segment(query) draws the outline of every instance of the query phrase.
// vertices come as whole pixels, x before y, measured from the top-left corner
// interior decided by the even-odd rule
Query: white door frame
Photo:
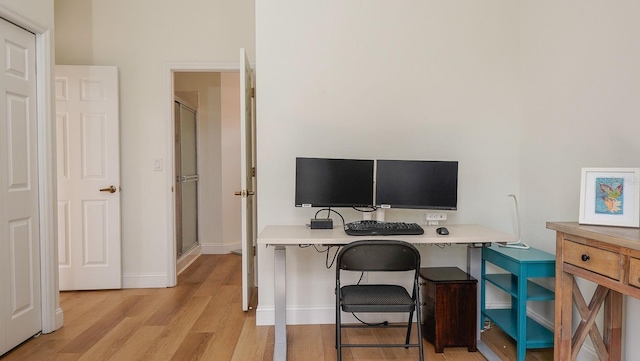
[[[174,136],[175,132],[174,121],[174,110],[173,106],[174,102],[174,72],[240,72],[240,62],[166,62],[163,69],[164,87],[165,94],[164,99],[166,119],[166,144],[170,144],[165,159],[168,159],[167,164],[166,184],[167,194],[166,201],[168,211],[167,224],[168,243],[167,248],[167,287],[173,287],[177,285],[176,250],[175,215],[175,192],[170,191],[175,183],[175,165]]]
[[[42,298],[42,333],[50,333],[61,327],[63,322],[63,313],[59,306],[57,241],[56,206],[56,185],[55,130],[52,84],[53,84],[52,29],[44,26],[7,6],[0,3],[0,17],[29,31],[36,35],[36,80],[37,94],[38,164],[39,203],[40,211],[41,292]]]

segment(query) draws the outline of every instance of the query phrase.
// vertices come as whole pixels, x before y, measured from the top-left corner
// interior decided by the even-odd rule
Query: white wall
[[[47,29],[53,29],[54,21],[53,14],[54,4],[54,0],[0,0],[0,6],[24,17]]]
[[[120,77],[121,157],[123,273],[126,280],[138,280],[141,284],[157,284],[167,277],[168,247],[174,237],[169,233],[172,183],[166,172],[171,168],[170,115],[167,111],[166,89],[164,67],[171,62],[190,62],[196,64],[215,62],[239,64],[239,47],[247,48],[250,56],[254,53],[254,3],[248,0],[234,1],[188,0],[184,1],[74,0],[56,0],[56,26],[59,30],[56,43],[59,47],[55,58],[58,64],[118,65]],[[165,172],[153,172],[153,159],[164,159]]]
[[[504,231],[513,232],[511,193],[518,193],[519,152],[521,128],[519,82],[518,6],[516,2],[492,1],[309,1],[257,0],[256,5],[256,23],[258,162],[258,230],[269,224],[306,224],[316,211],[294,207],[294,161],[296,156],[447,160],[459,160],[459,210],[448,214],[450,223],[478,223]],[[290,291],[287,300],[289,309],[308,316],[319,310],[333,320],[334,270],[325,270],[325,258],[311,249],[287,249],[287,286]],[[273,304],[273,250],[259,248],[259,316],[270,313]],[[466,253],[463,245],[442,249],[435,247],[423,247],[423,265],[464,265]],[[425,211],[388,211],[386,219],[425,222]],[[343,213],[348,222],[362,216],[346,209]],[[287,322],[306,322],[306,316],[291,316]]]
[[[555,253],[555,233],[545,228],[546,221],[576,221],[578,217],[581,167],[640,167],[640,101],[640,43],[637,38],[640,28],[637,16],[640,11],[640,3],[630,0],[607,3],[593,0],[585,1],[521,1],[520,17],[522,78],[522,117],[523,121],[521,153],[520,188],[524,236],[529,244]],[[640,301],[626,296],[624,320],[623,360],[640,360],[640,347],[634,338],[640,331]],[[588,297],[594,288],[592,284],[580,282]],[[581,359],[594,358],[583,349]]]
[[[241,248],[241,198],[233,194],[241,189],[240,163],[240,72],[222,72],[221,77],[222,94],[221,121],[221,130],[222,142],[221,146],[222,164],[222,182],[221,187],[222,213],[222,239],[224,250],[236,250]]]

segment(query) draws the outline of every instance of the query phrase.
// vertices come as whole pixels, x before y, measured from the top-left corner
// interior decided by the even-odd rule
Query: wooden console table
[[[547,222],[546,228],[557,231],[556,238],[555,333],[554,360],[559,361],[575,360],[586,337],[590,336],[597,354],[600,360],[621,361],[622,311],[623,294],[640,299],[640,230],[635,228],[583,225],[573,222]],[[574,280],[575,276],[594,282],[598,285],[588,305]],[[572,337],[572,315],[573,303],[575,303],[578,313],[582,319]],[[604,313],[603,331],[601,333],[594,321],[601,307]]]

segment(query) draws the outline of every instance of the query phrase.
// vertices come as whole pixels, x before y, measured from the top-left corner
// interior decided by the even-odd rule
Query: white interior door
[[[253,115],[252,88],[252,73],[250,65],[244,49],[240,49],[240,117],[241,127],[240,131],[241,165],[241,192],[240,190],[242,212],[241,217],[242,258],[243,308],[245,311],[249,309],[249,302],[254,284],[253,270],[254,268],[254,245],[255,235],[253,221],[254,223],[254,206],[255,194],[253,186],[253,145],[252,122]]]
[[[37,129],[35,59],[36,39],[35,35],[0,18],[0,355],[42,330],[40,266],[39,210],[37,142],[38,133]]]
[[[120,193],[118,79],[117,68],[112,66],[56,66],[55,70],[58,191],[58,241],[60,290],[119,289],[122,283],[120,225]]]

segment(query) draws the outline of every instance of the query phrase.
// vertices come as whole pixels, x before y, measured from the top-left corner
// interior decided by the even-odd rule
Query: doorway
[[[197,177],[191,177],[192,181],[178,183],[178,177],[189,176],[179,174],[178,157],[178,142],[174,146],[175,150],[174,209],[176,248],[173,254],[177,274],[183,271],[201,254],[226,254],[241,247],[241,212],[240,199],[233,194],[240,188],[240,122],[239,71],[202,71],[173,71],[173,96],[195,112],[195,165]],[[183,210],[181,216],[178,207],[186,205],[185,184],[194,189],[188,191],[196,198],[191,203],[196,206],[187,211]],[[180,130],[177,120],[179,116],[174,102],[174,136],[176,140]],[[185,239],[184,234],[188,234],[197,239],[196,245]],[[182,115],[189,116],[188,109],[182,108]],[[187,218],[188,213],[196,216],[191,219]]]

